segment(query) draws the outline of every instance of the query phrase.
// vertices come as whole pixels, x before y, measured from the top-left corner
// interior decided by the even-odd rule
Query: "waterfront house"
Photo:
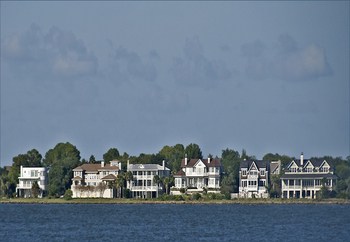
[[[239,192],[238,196],[242,198],[268,198],[268,193],[267,188],[269,176],[269,164],[267,161],[259,160],[245,160],[240,162],[239,179]]]
[[[165,161],[163,161],[162,165],[156,164],[129,164],[128,160],[127,167],[127,171],[132,172],[133,176],[133,180],[127,182],[127,187],[130,191],[133,198],[156,198],[164,192],[163,187],[160,182],[155,181],[155,176],[158,176],[159,179],[163,179],[170,176],[170,169],[165,166]]]
[[[205,190],[208,192],[219,192],[220,188],[220,179],[222,168],[220,159],[206,158],[208,159],[190,159],[189,161],[187,157],[182,160],[181,165],[181,170],[174,175],[175,185],[172,189],[172,194],[180,194],[180,189],[184,189],[189,193],[197,192],[201,193]]]
[[[292,160],[287,166],[284,173],[281,177],[282,189],[282,198],[308,198],[312,199],[316,198],[322,187],[325,186],[329,191],[334,190],[337,177],[333,174],[334,170],[333,165],[325,160],[318,160],[304,159],[303,152],[299,159]]]
[[[101,163],[93,164],[84,164],[73,169],[73,173],[72,184],[71,189],[73,193],[73,198],[99,197],[108,198],[112,198],[116,196],[114,189],[112,185],[120,171],[121,167],[121,162],[114,160],[107,164],[102,160]]]
[[[33,185],[35,182],[38,184],[39,190],[37,195],[41,198],[47,191],[47,186],[48,180],[47,169],[44,167],[25,167],[21,166],[20,169],[19,182],[16,187],[16,193],[17,197],[33,197],[32,190]]]

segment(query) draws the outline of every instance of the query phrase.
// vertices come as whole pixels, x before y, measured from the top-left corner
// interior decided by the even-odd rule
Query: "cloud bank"
[[[179,83],[184,85],[195,86],[201,86],[210,87],[215,86],[217,82],[229,79],[231,76],[231,71],[227,68],[225,62],[218,60],[212,60],[204,55],[204,51],[200,42],[198,38],[191,39],[187,39],[183,48],[184,57],[175,57],[173,61],[173,65],[171,68],[171,72],[175,81]]]
[[[241,50],[242,56],[246,59],[245,72],[248,77],[258,79],[274,78],[291,81],[295,81],[312,80],[331,75],[332,74],[332,70],[329,63],[328,63],[325,50],[315,44],[310,44],[303,47],[299,47],[297,42],[289,35],[285,34],[280,36],[276,44],[269,48],[266,44],[258,40],[254,42],[245,44],[241,46]]]
[[[7,36],[1,44],[1,48],[4,60],[9,64],[9,67],[21,72],[20,74],[25,75],[29,73],[38,72],[60,77],[76,77],[96,74],[98,66],[98,61],[95,55],[87,50],[83,41],[79,40],[72,32],[62,30],[56,27],[50,28],[48,32],[44,33],[38,25],[32,24],[26,32],[21,34],[15,34],[11,36]]]

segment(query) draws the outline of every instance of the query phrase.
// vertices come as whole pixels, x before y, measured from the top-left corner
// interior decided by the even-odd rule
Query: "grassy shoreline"
[[[153,199],[152,200],[132,199],[116,199],[94,198],[86,198],[66,200],[61,198],[45,198],[41,199],[29,198],[13,198],[9,199],[5,198],[0,199],[0,204],[245,204],[249,205],[268,204],[345,204],[350,205],[350,200],[342,199],[328,199],[320,200],[298,199],[243,199],[221,200],[193,200],[177,201],[173,200],[165,201]]]

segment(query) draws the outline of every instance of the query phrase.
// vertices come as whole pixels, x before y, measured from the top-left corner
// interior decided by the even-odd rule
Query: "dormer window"
[[[320,170],[320,172],[329,172],[329,168],[327,167],[322,167]]]
[[[293,167],[290,169],[291,172],[296,173],[297,172],[297,168]]]
[[[260,173],[261,176],[265,176],[265,170],[261,170]]]
[[[242,176],[246,176],[247,175],[247,171],[246,170],[242,170]]]
[[[313,169],[311,167],[307,167],[306,170],[307,173],[309,173],[313,172]]]

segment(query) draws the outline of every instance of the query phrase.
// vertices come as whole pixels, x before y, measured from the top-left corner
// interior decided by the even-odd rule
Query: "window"
[[[261,176],[265,176],[265,170],[261,170],[260,173]]]
[[[320,170],[320,172],[329,172],[329,168],[327,167],[322,167]]]
[[[314,172],[313,171],[312,167],[307,167],[306,170],[307,174],[308,173]]]
[[[296,173],[297,172],[297,168],[293,167],[290,169],[291,172]]]
[[[242,170],[242,175],[245,176],[247,175],[247,171],[246,170]]]
[[[32,170],[31,173],[31,177],[37,177],[38,175],[38,171],[36,170]]]

